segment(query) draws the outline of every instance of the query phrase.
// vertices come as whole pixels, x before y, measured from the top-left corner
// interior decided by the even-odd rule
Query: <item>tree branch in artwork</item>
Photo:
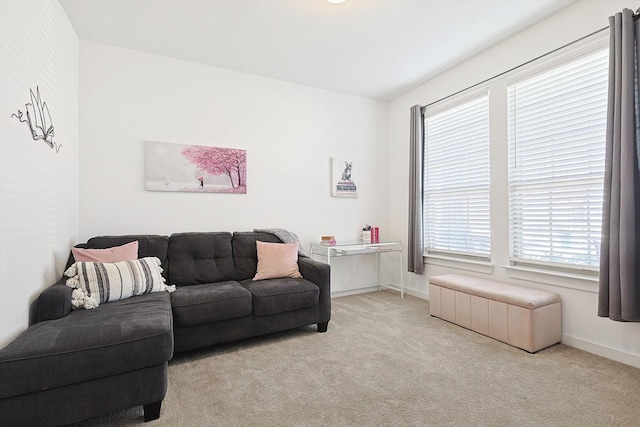
[[[212,175],[225,175],[229,178],[232,188],[234,188],[246,186],[246,151],[244,150],[226,148],[198,146],[192,145],[181,152],[183,156],[202,170]]]

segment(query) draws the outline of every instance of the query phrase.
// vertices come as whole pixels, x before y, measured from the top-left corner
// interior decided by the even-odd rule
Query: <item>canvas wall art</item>
[[[332,196],[337,197],[358,197],[357,186],[354,181],[356,175],[354,175],[353,161],[336,158],[331,158],[331,171],[332,179],[331,183],[332,189]]]
[[[226,193],[246,194],[247,187],[246,178],[246,150],[229,148],[181,144],[151,141],[145,141],[145,189],[152,191]]]

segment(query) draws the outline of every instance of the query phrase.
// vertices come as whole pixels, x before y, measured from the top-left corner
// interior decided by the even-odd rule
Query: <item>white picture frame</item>
[[[149,191],[220,193],[247,194],[246,174],[246,150],[232,148],[179,144],[154,141],[145,141],[145,188]]]
[[[343,197],[354,198],[358,197],[358,189],[355,181],[357,178],[357,170],[354,166],[354,161],[341,158],[331,158],[331,195],[334,197]]]

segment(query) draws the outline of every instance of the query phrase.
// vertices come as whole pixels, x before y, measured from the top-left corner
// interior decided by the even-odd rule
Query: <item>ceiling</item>
[[[60,0],[80,39],[100,42],[232,70],[385,101],[391,100],[449,68],[540,21],[578,0],[348,0],[340,5],[322,0]]]

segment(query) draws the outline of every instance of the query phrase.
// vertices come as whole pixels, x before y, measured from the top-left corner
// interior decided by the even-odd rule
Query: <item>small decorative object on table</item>
[[[360,239],[362,243],[371,243],[372,241],[372,237],[371,226],[367,225],[364,226],[360,234]]]
[[[379,241],[379,227],[371,227],[371,242],[374,243],[378,243]]]
[[[322,244],[333,246],[336,245],[336,241],[334,237],[335,236],[322,236],[321,241]]]

